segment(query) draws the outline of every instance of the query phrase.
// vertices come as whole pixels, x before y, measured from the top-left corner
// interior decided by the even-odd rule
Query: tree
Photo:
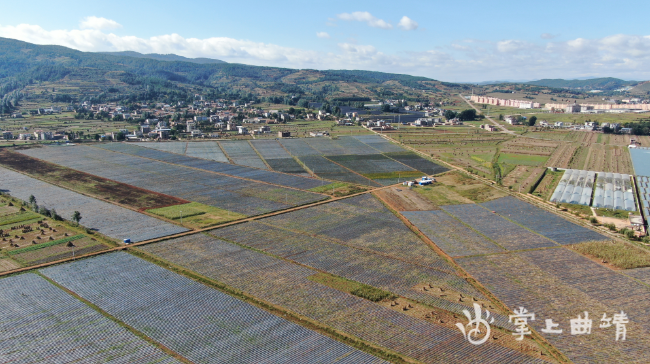
[[[391,110],[391,108],[389,104],[383,104],[382,107],[382,112],[390,112]]]
[[[94,138],[97,142],[98,140],[99,142],[100,136],[99,134],[95,134],[94,137]]]
[[[29,198],[29,202],[31,205],[35,205],[36,203],[36,198],[32,195],[31,194]]]
[[[452,110],[446,110],[444,113],[444,117],[448,120],[454,119],[456,117],[457,113]]]
[[[504,118],[503,114],[499,114],[499,115],[498,119],[502,121],[504,120]]]
[[[462,121],[472,121],[476,119],[476,110],[472,109],[467,109],[458,114],[458,118]]]
[[[77,225],[82,218],[81,213],[78,211],[74,211],[73,214],[72,219]]]
[[[528,121],[528,125],[530,126],[534,126],[537,120],[537,117],[535,116],[531,116],[529,120]]]

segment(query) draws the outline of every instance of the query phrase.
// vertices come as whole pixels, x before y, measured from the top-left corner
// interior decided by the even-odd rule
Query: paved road
[[[516,133],[510,130],[509,130],[499,123],[493,120],[491,117],[485,116],[487,120],[488,120],[493,124],[499,128],[502,132],[507,133],[513,135],[517,135]],[[461,94],[459,94],[462,100],[463,100],[470,106],[478,112],[476,113],[482,114],[482,112],[477,108],[468,100]]]

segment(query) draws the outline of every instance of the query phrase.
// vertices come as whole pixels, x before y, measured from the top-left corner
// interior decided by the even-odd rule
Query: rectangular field
[[[187,201],[133,186],[121,183],[78,171],[17,153],[5,151],[0,151],[0,163],[14,170],[31,176],[78,192],[92,195],[107,201],[111,201],[137,209],[145,209],[187,203]]]
[[[456,259],[458,263],[509,307],[523,307],[535,314],[536,320],[528,323],[575,363],[637,363],[650,361],[650,355],[647,350],[650,342],[646,334],[650,328],[649,307],[650,292],[648,287],[562,247],[531,251]],[[626,341],[615,341],[615,327],[599,328],[604,313],[608,316],[625,311],[629,318]],[[593,319],[593,328],[590,335],[571,335],[570,320],[586,313]],[[547,318],[553,320],[563,332],[559,334],[542,333]]]
[[[26,202],[32,194],[35,198],[39,206],[43,206],[49,209],[55,209],[63,218],[71,220],[74,211],[80,211],[82,219],[80,223],[85,227],[96,230],[105,235],[117,239],[129,238],[133,241],[142,241],[187,231],[187,229],[155,219],[146,215],[64,189],[0,167],[0,183],[3,191]]]
[[[377,187],[381,185],[373,181],[342,167],[320,155],[307,155],[299,157],[302,162],[315,174],[326,179],[334,180],[359,184]]]
[[[236,164],[262,169],[269,169],[264,162],[259,156],[247,140],[241,140],[239,141],[220,141],[219,143],[229,158]]]
[[[38,275],[30,273],[0,279],[0,304],[2,308],[0,315],[0,328],[1,336],[0,356],[4,362],[19,363],[122,363],[171,364],[180,362],[99,313]]]
[[[530,249],[557,246],[554,242],[539,235],[533,233],[503,218],[476,204],[465,204],[461,205],[456,205],[442,206],[440,207],[476,231],[484,235],[506,250],[513,250]]]
[[[429,267],[453,272],[453,269],[416,235],[397,217],[372,195],[362,195],[267,218],[262,220],[267,224],[295,231],[307,235],[314,235],[340,242],[346,245]]]
[[[610,240],[607,237],[593,231],[570,222],[556,215],[510,196],[491,201],[481,204],[489,210],[494,211],[500,215],[532,230],[562,245],[571,244],[594,240]]]
[[[337,361],[343,363],[372,362],[379,363],[383,361],[271,314],[237,299],[126,253],[118,252],[41,270],[43,274],[89,301],[108,313],[190,360],[202,363],[223,363],[227,362],[250,363],[270,362],[277,363],[294,363],[296,357],[315,363],[329,363]]]
[[[228,158],[224,154],[217,142],[188,142],[185,154],[190,157],[206,159],[224,163],[229,163]]]
[[[283,209],[289,206],[297,205],[324,199],[323,195],[261,183],[200,170],[213,168],[239,176],[254,179],[274,179],[279,185],[283,183],[312,188],[320,185],[320,181],[301,177],[180,156],[179,158],[190,159],[188,165],[194,168],[171,164],[125,154],[112,152],[99,148],[82,147],[62,148],[53,147],[35,149],[21,150],[22,153],[32,155],[79,170],[143,188],[197,202],[246,215],[253,215]],[[163,153],[162,158],[176,156],[171,154],[124,144],[124,150],[139,148],[135,152],[145,151],[155,153]],[[236,170],[224,171],[223,166]],[[119,148],[122,143],[111,143]]]
[[[405,211],[401,213],[439,247],[446,253],[453,257],[504,252],[505,250],[474,231],[469,227],[463,224],[443,211]]]
[[[435,269],[422,266],[320,238],[307,236],[303,233],[290,231],[274,227],[261,220],[258,222],[252,222],[209,231],[210,235],[263,251],[312,268],[401,295],[426,304],[460,314],[462,310],[471,308],[471,298],[460,304],[456,298],[460,294],[475,298],[479,303],[487,302],[485,297],[455,273],[451,267],[441,264]],[[446,293],[445,298],[441,298],[438,293],[441,286]],[[502,317],[501,324],[508,320]],[[427,291],[422,290],[426,285]]]
[[[250,294],[320,322],[335,329],[407,355],[426,363],[461,363],[458,357],[470,356],[483,363],[516,363],[541,362],[509,349],[490,343],[480,346],[471,347],[457,331],[403,314],[361,298],[334,289],[307,279],[318,272],[307,268],[234,245],[215,238],[205,236],[181,238],[146,246],[144,251],[195,271],[202,275],[225,283]]]
[[[428,175],[432,175],[441,173],[445,172],[449,170],[449,168],[440,165],[423,158],[416,154],[411,152],[401,152],[399,153],[385,153],[384,155],[401,163],[411,167],[416,170],[421,171]]]
[[[404,152],[406,150],[401,147],[388,141],[380,136],[376,135],[362,135],[360,136],[354,136],[354,138],[371,147],[382,153]]]

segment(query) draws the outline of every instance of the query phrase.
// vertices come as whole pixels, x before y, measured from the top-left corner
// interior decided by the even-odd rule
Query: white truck
[[[435,183],[435,179],[429,178],[431,177],[424,176],[420,179],[419,184],[421,186],[428,185],[433,183],[434,181]]]

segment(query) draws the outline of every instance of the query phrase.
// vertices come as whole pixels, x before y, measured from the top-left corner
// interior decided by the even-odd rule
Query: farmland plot
[[[361,135],[359,136],[354,136],[354,138],[375,149],[382,153],[403,152],[406,151],[401,147],[388,141],[380,136],[376,135]]]
[[[291,154],[291,155],[299,157],[303,156],[312,155],[321,155],[321,153],[306,143],[304,139],[282,139],[278,142],[284,146]]]
[[[448,168],[432,162],[428,160],[423,158],[416,154],[411,152],[402,152],[400,153],[384,153],[387,157],[391,158],[416,170],[424,172],[425,174],[432,175],[441,173],[445,172],[449,170]]]
[[[373,154],[371,155],[347,155],[327,156],[327,158],[351,170],[363,175],[370,174],[389,174],[399,172],[405,172],[405,176],[409,172],[417,172],[412,168],[380,154]]]
[[[197,363],[294,363],[297,357],[315,363],[330,363],[338,360],[343,363],[378,363],[383,361],[285,320],[244,302],[123,252],[119,252],[43,269],[42,273],[117,318],[190,360]]]
[[[267,170],[217,162],[204,160],[183,156],[179,156],[168,153],[152,151],[153,153],[147,152],[146,158],[162,161],[224,174],[234,177],[244,178],[290,187],[302,189],[310,189],[321,185],[321,182],[313,179],[273,172]],[[102,148],[138,156],[143,153],[142,148],[129,144],[121,143],[108,143],[101,145]]]
[[[25,153],[76,169],[125,183],[194,201],[247,215],[256,215],[261,213],[279,210],[295,204],[302,204],[323,199],[322,195],[245,180],[151,160],[120,153],[114,153],[98,148],[88,148],[84,147],[64,148],[58,147],[21,150]],[[320,181],[288,175],[191,158],[195,162],[194,167],[205,169],[224,166],[242,170],[234,170],[241,176],[253,179],[277,179],[278,184],[287,183],[308,187],[320,185]],[[112,143],[117,146],[122,143]]]
[[[303,265],[404,296],[435,307],[439,307],[461,315],[463,310],[471,307],[471,297],[463,303],[458,303],[458,293],[486,301],[485,297],[464,280],[448,269],[436,269],[424,267],[323,239],[274,227],[262,222],[251,222],[219,229],[211,230],[209,234],[276,255]],[[445,298],[440,298],[438,293],[441,286],[445,292]],[[507,322],[507,318],[501,317],[500,325]],[[426,292],[422,288],[423,284],[429,287]]]
[[[322,155],[342,155],[347,154],[344,148],[335,141],[331,139],[327,138],[306,138],[303,140]]]
[[[307,155],[299,157],[302,162],[314,173],[319,176],[327,179],[378,187],[381,186],[377,183],[340,166],[325,158],[319,155]]]
[[[307,235],[321,235],[326,238],[333,239],[346,245],[386,255],[394,258],[453,273],[453,269],[412,232],[403,222],[387,209],[375,198],[369,195],[363,195],[263,219],[265,223],[295,231]]]
[[[206,159],[225,163],[229,163],[228,158],[224,154],[217,142],[188,142],[186,151],[185,155],[190,157]]]
[[[377,150],[362,142],[357,138],[350,136],[341,136],[336,141],[339,145],[345,149],[345,154],[359,155],[363,155],[376,154]]]
[[[255,151],[249,143],[249,142],[245,140],[239,141],[224,141],[218,142],[230,159],[236,164],[263,169],[268,169],[264,162]]]
[[[186,151],[188,142],[138,142],[132,144],[140,146],[153,149],[172,153],[184,155]]]
[[[278,141],[274,140],[251,140],[250,142],[260,155],[267,161],[273,159],[280,159],[291,158],[291,155],[282,146]]]
[[[285,158],[281,159],[271,159],[265,160],[273,170],[285,173],[289,173],[301,175],[306,176],[310,176],[307,172],[295,159],[291,158]]]
[[[478,232],[484,235],[506,250],[512,250],[529,249],[556,246],[554,242],[531,232],[499,216],[476,204],[465,204],[463,205],[457,205],[441,206],[441,208],[454,216]]]
[[[647,350],[650,345],[647,334],[650,324],[648,317],[650,293],[647,287],[575,253],[561,247],[541,250],[456,259],[458,263],[509,307],[523,307],[536,314],[536,320],[528,323],[576,363],[634,363],[649,362],[650,356]],[[599,328],[600,319],[605,312],[608,318],[622,310],[629,316],[626,341],[615,341],[615,327]],[[595,323],[590,335],[571,335],[569,321],[583,314],[586,310]],[[545,319],[551,319],[564,331],[560,334],[549,334],[541,332],[545,326]]]
[[[476,233],[472,229],[453,218],[443,211],[405,211],[401,213],[439,247],[446,253],[453,257],[503,252],[505,250],[484,237]]]
[[[517,363],[540,362],[512,350],[489,343],[478,347],[468,344],[457,331],[412,317],[307,279],[316,271],[204,235],[171,240],[146,246],[142,250],[179,265],[193,270],[204,276],[223,282],[243,291],[339,330],[415,358],[426,363],[462,363],[470,356],[482,363]]]
[[[494,211],[504,217],[530,229],[562,245],[571,244],[594,240],[609,240],[608,238],[593,231],[570,222],[556,215],[538,208],[534,206],[510,196],[483,203],[482,205],[488,209]]]
[[[55,209],[63,218],[70,219],[75,211],[79,211],[82,217],[81,224],[89,228],[94,229],[107,236],[117,239],[129,238],[133,241],[142,241],[186,231],[188,230],[127,209],[98,200],[46,183],[0,167],[0,184],[4,191],[21,200],[28,201],[31,194],[35,197],[38,204],[49,209]]]
[[[84,363],[123,363],[127,362],[168,364],[180,362],[102,315],[72,296],[66,293],[36,274],[29,273],[0,279],[0,304],[2,308],[0,315],[0,357],[3,362],[22,363],[67,363],[71,362]]]

